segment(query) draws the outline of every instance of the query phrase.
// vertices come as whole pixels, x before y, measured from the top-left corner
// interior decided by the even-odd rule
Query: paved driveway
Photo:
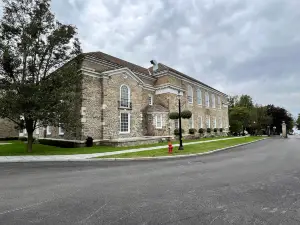
[[[240,224],[300,224],[300,138],[293,137],[289,139],[273,139],[238,148],[234,150],[203,157],[167,161],[149,162],[112,162],[64,163],[0,164],[0,224],[18,224],[22,225],[33,224],[126,224],[131,225],[140,224]]]

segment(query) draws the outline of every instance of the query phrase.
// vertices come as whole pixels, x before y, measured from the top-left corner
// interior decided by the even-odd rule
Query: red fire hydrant
[[[168,146],[168,151],[169,149],[168,153],[171,154],[172,154],[173,148],[171,141],[169,141]]]

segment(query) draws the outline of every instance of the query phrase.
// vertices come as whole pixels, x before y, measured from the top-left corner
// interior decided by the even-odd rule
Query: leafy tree
[[[252,98],[248,95],[241,95],[237,102],[236,101],[236,106],[243,107],[245,107],[249,109],[254,107]]]
[[[241,107],[237,106],[229,110],[229,112],[230,130],[233,132],[239,132],[244,131],[245,128],[248,127],[250,121],[249,119],[250,115],[250,111],[245,107]]]
[[[296,121],[296,126],[299,131],[300,129],[300,114],[299,112],[298,117]]]
[[[9,119],[17,124],[18,128],[27,130],[28,136],[28,141],[27,150],[32,152],[33,132],[38,126],[57,125],[60,123],[67,123],[75,119],[72,112],[76,106],[75,102],[80,85],[81,76],[78,72],[81,60],[81,54],[80,44],[76,36],[76,28],[71,25],[66,25],[56,21],[54,16],[50,10],[50,0],[3,0],[3,16],[0,23],[0,117]],[[76,129],[75,123],[72,129]],[[67,63],[64,67],[61,66]]]
[[[292,130],[294,125],[294,120],[291,114],[285,109],[281,107],[277,107],[273,105],[268,105],[267,108],[267,114],[273,118],[273,121],[271,127],[276,126],[276,131],[277,133],[282,132],[282,122],[285,121],[287,128],[288,131]]]

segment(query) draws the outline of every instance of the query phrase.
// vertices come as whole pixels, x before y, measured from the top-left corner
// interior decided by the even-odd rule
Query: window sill
[[[119,132],[119,134],[130,134],[130,132]]]

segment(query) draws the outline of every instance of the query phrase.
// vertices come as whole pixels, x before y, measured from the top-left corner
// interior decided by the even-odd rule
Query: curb
[[[169,156],[151,157],[147,157],[129,158],[110,158],[86,159],[89,161],[105,161],[109,162],[120,161],[142,161],[161,160],[174,159],[187,158],[191,157],[207,155],[212,154],[223,151],[228,150],[247,145],[258,142],[268,139],[269,138],[265,138],[263,139],[262,139],[246,143],[236,145],[219,149],[214,150],[202,153],[192,154],[183,155],[173,156]]]
[[[224,148],[214,150],[202,153],[192,154],[173,156],[168,156],[152,157],[148,157],[128,158],[95,158],[75,159],[46,159],[40,160],[22,159],[14,160],[16,159],[4,161],[0,161],[0,164],[9,163],[27,163],[31,162],[32,163],[53,162],[53,163],[58,162],[97,162],[101,161],[106,162],[127,161],[144,161],[163,160],[174,159],[187,158],[191,157],[207,155],[231,149],[242,146],[247,145],[261,141],[265,140],[268,138],[263,138],[265,139],[262,139],[246,143],[236,145]]]

